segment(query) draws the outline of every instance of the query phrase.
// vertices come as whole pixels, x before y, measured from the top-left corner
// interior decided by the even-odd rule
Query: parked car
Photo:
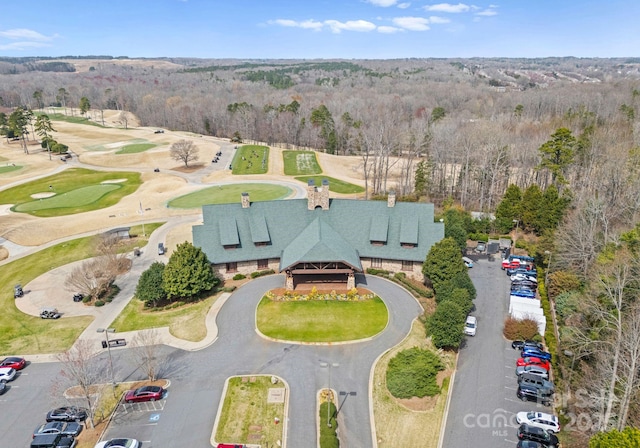
[[[534,365],[539,366],[547,370],[547,371],[550,370],[550,365],[549,361],[533,357],[525,357],[523,358],[519,358],[516,362],[516,367],[521,366]]]
[[[24,293],[24,292],[21,285],[19,284],[18,284],[14,286],[14,298],[18,298],[23,297]]]
[[[77,437],[81,432],[83,427],[80,423],[75,422],[71,422],[67,423],[58,421],[54,421],[43,424],[37,427],[33,434],[34,439],[37,435],[48,434],[57,434],[68,435],[73,437]]]
[[[94,448],[140,448],[140,443],[138,440],[129,438],[117,438],[97,443]]]
[[[71,436],[59,434],[46,434],[36,436],[32,441],[30,447],[33,448],[74,448],[78,442]]]
[[[537,442],[529,440],[520,440],[518,443],[516,448],[545,448],[543,445]]]
[[[158,243],[158,255],[164,255],[165,253],[165,248],[163,244],[164,243]]]
[[[10,367],[3,367],[1,368],[0,369],[0,381],[4,381],[6,382],[11,381],[15,378],[16,374],[16,370],[14,368]]]
[[[464,330],[464,334],[470,336],[474,336],[476,335],[477,323],[477,318],[473,316],[468,316],[466,319]]]
[[[243,448],[247,447],[245,445],[235,444],[229,444],[221,443],[217,445],[217,448]]]
[[[532,276],[524,273],[516,273],[512,275],[511,274],[510,278],[512,282],[521,280],[520,281],[524,280],[537,283],[537,277]]]
[[[532,290],[528,289],[517,289],[519,290],[514,290],[510,291],[510,295],[512,296],[535,299],[536,297],[536,292]]]
[[[8,357],[0,361],[0,367],[10,367],[16,370],[21,370],[25,368],[26,366],[26,361],[24,358],[18,357]]]
[[[483,242],[478,242],[476,248],[473,250],[478,253],[482,253],[486,251],[486,244]]]
[[[6,386],[6,381],[2,380],[0,380],[0,395],[3,395],[8,389],[7,384]]]
[[[57,319],[61,317],[61,315],[56,308],[48,307],[46,307],[41,309],[40,313],[40,317],[43,319]]]
[[[69,422],[73,421],[77,422],[86,420],[88,413],[87,409],[85,408],[73,406],[67,406],[58,408],[52,410],[47,413],[46,420],[48,422],[56,421]]]
[[[524,340],[526,341],[518,340],[514,340],[511,345],[513,349],[516,349],[521,350],[526,346],[530,346],[536,348],[540,350],[544,350],[544,347],[542,343],[531,340]]]
[[[542,404],[545,406],[551,406],[552,402],[552,395],[541,390],[534,385],[524,384],[519,384],[516,394],[522,401],[531,401]]]
[[[516,420],[518,424],[526,423],[527,425],[541,428],[551,433],[558,433],[560,430],[560,425],[557,416],[551,414],[540,412],[528,412],[520,412],[516,414]]]
[[[527,366],[517,366],[515,372],[518,377],[523,374],[530,374],[539,376],[544,379],[549,379],[549,374],[547,370],[540,366],[534,365],[529,365]]]
[[[82,293],[77,293],[73,295],[73,301],[76,302],[81,302],[83,300],[84,296]]]
[[[472,268],[473,266],[473,262],[470,258],[466,257],[462,257],[462,259],[464,263],[467,268]]]
[[[524,347],[522,351],[521,352],[521,357],[534,357],[545,360],[551,361],[553,356],[549,353],[535,348],[529,347]]]
[[[521,424],[518,429],[517,434],[518,439],[523,440],[530,440],[538,442],[549,448],[555,448],[559,446],[559,442],[558,438],[554,435],[541,428],[525,424]]]
[[[155,401],[161,399],[166,391],[162,387],[158,386],[144,386],[137,389],[128,391],[125,396],[125,402],[130,403],[136,402],[151,401]]]
[[[555,390],[554,384],[550,381],[541,377],[541,376],[528,373],[524,373],[518,376],[518,384],[528,384],[537,386],[541,390],[548,393],[553,394]]]
[[[160,169],[158,168],[154,168],[154,172],[160,172]]]

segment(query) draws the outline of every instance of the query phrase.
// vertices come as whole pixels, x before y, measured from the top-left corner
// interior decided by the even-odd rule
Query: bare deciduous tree
[[[57,357],[61,364],[61,377],[68,381],[70,387],[78,387],[86,403],[89,414],[88,420],[92,428],[94,424],[93,403],[92,399],[96,392],[96,385],[104,381],[104,373],[106,370],[104,363],[95,357],[96,352],[91,346],[90,341],[79,339],[71,349],[57,355]]]
[[[134,364],[144,372],[150,381],[155,381],[158,377],[161,365],[163,361],[160,355],[160,347],[161,341],[157,329],[149,329],[147,330],[139,331],[132,341],[132,349],[130,352]]]
[[[170,156],[177,161],[181,161],[185,164],[185,168],[189,166],[189,162],[196,161],[198,160],[198,156],[199,150],[192,141],[183,139],[172,144],[170,148]]]

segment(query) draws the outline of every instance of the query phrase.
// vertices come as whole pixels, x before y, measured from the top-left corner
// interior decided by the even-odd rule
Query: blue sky
[[[640,56],[640,28],[637,23],[640,12],[640,0],[496,0],[450,3],[422,0],[30,0],[27,5],[17,1],[4,1],[0,23],[0,56],[75,56],[98,55],[141,57],[258,58],[333,58],[376,59],[422,57],[544,57],[553,56],[604,57]]]

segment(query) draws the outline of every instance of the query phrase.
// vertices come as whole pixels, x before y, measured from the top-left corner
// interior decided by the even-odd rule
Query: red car
[[[25,368],[26,366],[26,362],[24,358],[16,357],[8,357],[6,358],[0,362],[0,368],[3,367],[10,367],[15,369],[16,370],[21,370]]]
[[[144,386],[135,390],[131,390],[126,393],[125,398],[125,402],[130,403],[137,402],[150,401],[154,401],[162,399],[163,395],[166,391],[162,387],[158,386]]]
[[[516,366],[521,366],[534,365],[539,366],[543,368],[548,371],[550,370],[550,365],[549,361],[540,359],[535,357],[526,357],[522,358],[519,358],[516,363]]]

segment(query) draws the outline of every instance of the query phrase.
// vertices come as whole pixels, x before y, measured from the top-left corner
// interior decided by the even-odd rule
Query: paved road
[[[517,383],[515,372],[515,362],[519,354],[502,335],[504,321],[508,311],[509,279],[500,268],[500,257],[491,262],[485,257],[479,259],[469,272],[477,291],[474,314],[478,319],[477,336],[467,338],[466,346],[460,351],[454,386],[446,425],[443,448],[471,447],[486,448],[514,447],[517,442],[515,423],[515,413],[526,410],[540,410],[548,412],[549,408],[539,407],[534,403],[524,403],[516,397]]]
[[[393,283],[374,277],[359,277],[359,284],[377,292],[387,303],[390,313],[390,321],[383,333],[373,339],[357,343],[331,346],[302,345],[267,341],[255,332],[255,311],[258,301],[267,290],[283,286],[284,278],[278,275],[257,279],[239,288],[226,302],[217,316],[218,338],[214,344],[200,351],[192,352],[165,347],[166,361],[163,365],[163,376],[171,380],[170,394],[159,413],[159,420],[144,427],[147,448],[173,448],[179,440],[180,446],[199,447],[210,446],[210,438],[224,383],[229,376],[243,374],[266,374],[280,376],[290,385],[287,431],[287,446],[295,448],[316,447],[316,397],[318,390],[327,387],[329,372],[321,363],[332,363],[331,386],[335,391],[356,392],[340,398],[340,431],[343,447],[373,447],[370,413],[369,377],[371,368],[378,355],[401,341],[409,331],[413,321],[421,312],[421,308],[412,296]],[[26,398],[18,388],[5,394],[9,408],[18,407],[25,410],[26,416],[21,421],[0,419],[0,431],[10,440],[24,440],[57,401],[43,398],[44,390],[51,388],[45,379],[54,377],[59,370],[57,363],[31,364],[24,372],[40,379],[38,385],[27,385],[23,377],[15,381],[16,385],[24,383],[33,392]],[[112,350],[115,374],[118,381],[130,381],[144,378],[142,373],[132,368],[126,349]],[[52,396],[59,396],[59,391],[52,390]]]

